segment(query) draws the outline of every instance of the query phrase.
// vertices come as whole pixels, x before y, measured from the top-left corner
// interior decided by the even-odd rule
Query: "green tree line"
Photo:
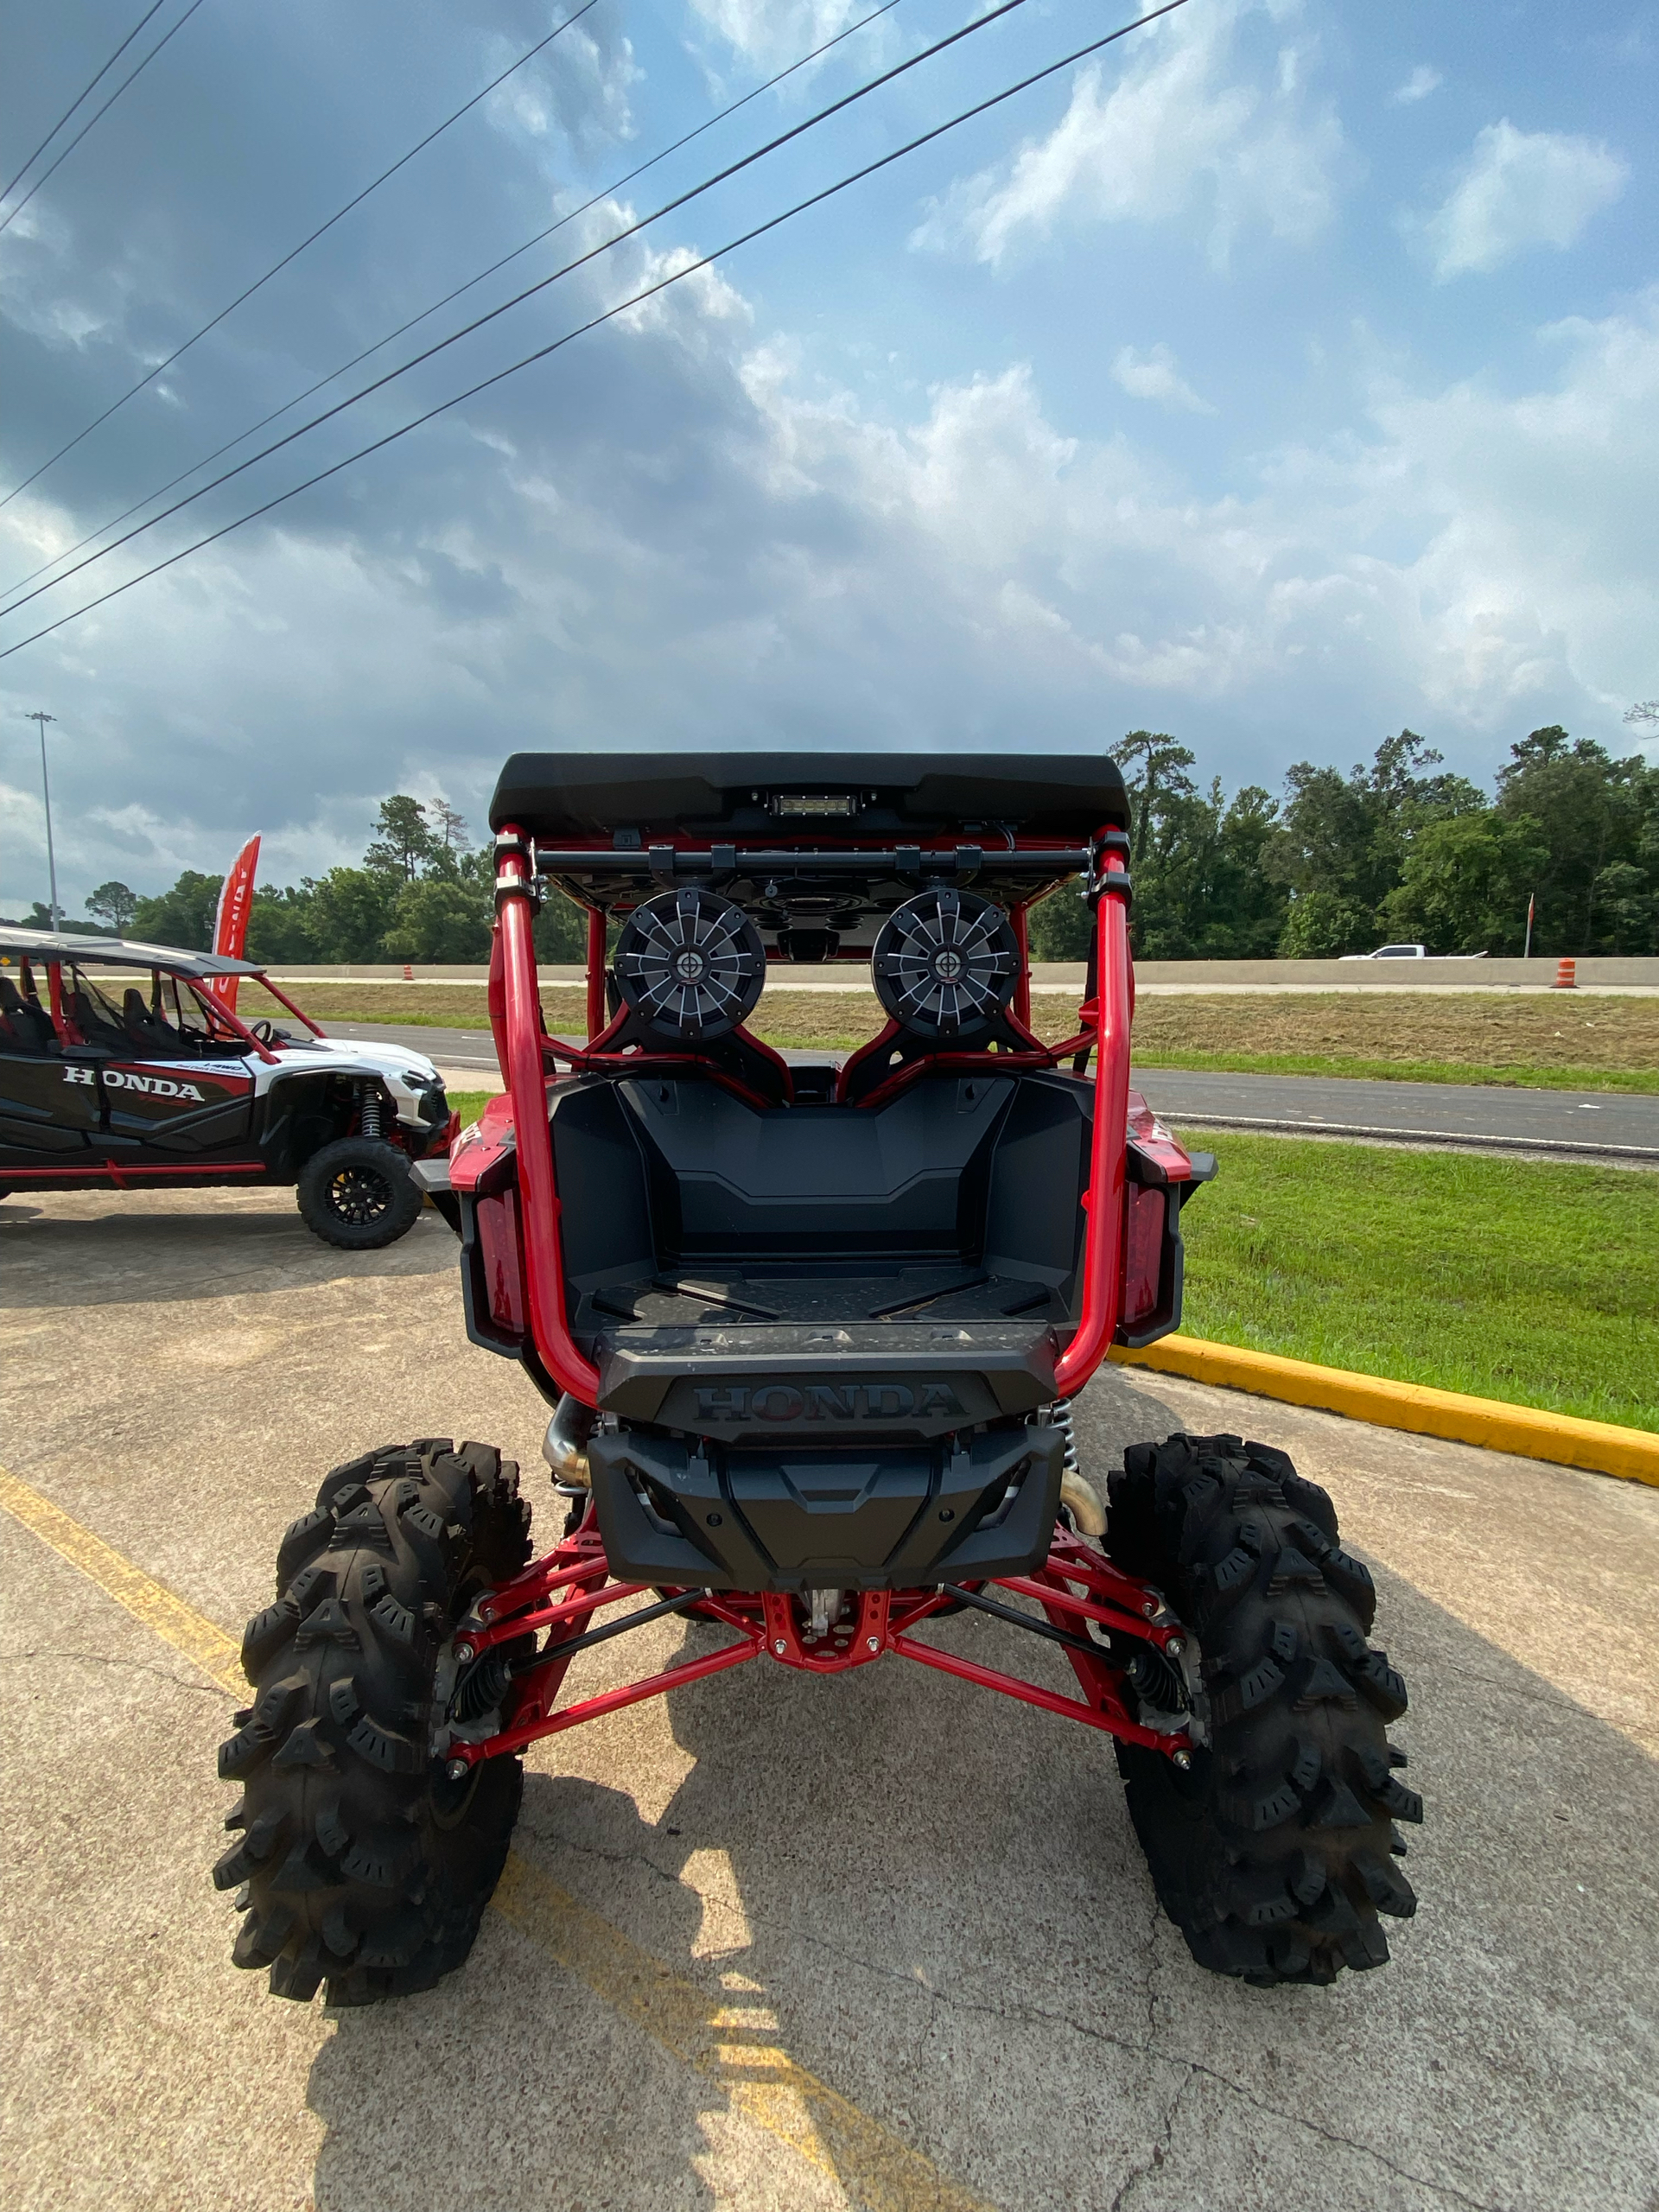
[[[474,848],[463,818],[442,801],[426,804],[400,793],[381,802],[372,840],[359,866],[340,866],[295,886],[255,888],[245,957],[267,966],[418,962],[428,964],[481,964],[488,962],[493,912],[494,858],[488,848]],[[66,925],[189,950],[209,950],[223,876],[186,869],[169,889],[154,897],[143,897],[118,880],[101,885],[86,901],[90,921]],[[585,919],[569,900],[550,899],[536,926],[537,954],[552,963],[580,960],[585,950]],[[37,901],[27,925],[49,927],[49,912]]]
[[[1288,769],[1280,798],[1253,785],[1226,797],[1220,779],[1199,787],[1193,753],[1168,734],[1134,731],[1116,748],[1132,798],[1133,941],[1141,958],[1329,957],[1393,941],[1423,942],[1431,953],[1519,954],[1523,948],[1529,898],[1536,898],[1535,954],[1659,954],[1659,768],[1550,725],[1516,743],[1491,795],[1442,767],[1439,753],[1406,729],[1347,773],[1302,761]],[[254,894],[248,957],[272,966],[359,963],[483,963],[489,957],[494,861],[448,805],[397,794],[383,802],[362,863]],[[168,892],[149,899],[113,880],[88,897],[86,929],[194,949],[208,948],[222,878],[187,869]],[[1049,898],[1032,916],[1032,950],[1039,959],[1082,958],[1089,925],[1079,887]],[[579,961],[586,941],[583,918],[567,899],[551,898],[537,925],[537,950],[546,961]],[[45,927],[50,918],[37,902],[29,922]]]
[[[1431,954],[1519,955],[1524,948],[1529,899],[1535,896],[1535,955],[1659,954],[1659,768],[1550,725],[1515,744],[1491,794],[1440,767],[1440,755],[1408,729],[1382,741],[1372,760],[1347,773],[1300,761],[1288,770],[1280,799],[1252,785],[1227,798],[1218,778],[1204,791],[1193,779],[1194,754],[1167,734],[1133,731],[1115,752],[1131,791],[1132,942],[1142,959],[1332,957],[1397,941],[1424,943]],[[1078,889],[1054,895],[1032,915],[1032,950],[1039,959],[1082,958],[1089,923]]]

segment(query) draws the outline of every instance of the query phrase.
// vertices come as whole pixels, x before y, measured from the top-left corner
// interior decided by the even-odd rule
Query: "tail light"
[[[491,1319],[502,1329],[518,1337],[525,1334],[524,1274],[518,1191],[511,1184],[498,1192],[476,1200],[477,1235]]]
[[[1156,1312],[1159,1303],[1168,1207],[1166,1191],[1130,1185],[1127,1191],[1125,1267],[1122,1320],[1131,1332]]]

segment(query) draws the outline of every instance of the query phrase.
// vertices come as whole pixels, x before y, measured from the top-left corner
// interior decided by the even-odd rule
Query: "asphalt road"
[[[427,1995],[358,2013],[283,2003],[229,1961],[233,1911],[207,1883],[232,1791],[212,1771],[233,1703],[223,1638],[268,1599],[276,1541],[327,1467],[391,1436],[480,1435],[517,1452],[542,1525],[550,1500],[536,1449],[545,1413],[517,1368],[465,1342],[450,1235],[430,1216],[389,1252],[346,1257],[315,1243],[283,1192],[16,1197],[0,1210],[0,1456],[45,1506],[29,1525],[0,1509],[0,1791],[8,1879],[0,1887],[0,2173],[10,2212],[1644,2212],[1659,2155],[1659,1491],[1138,1374],[1109,1371],[1078,1408],[1084,1463],[1101,1476],[1127,1438],[1238,1428],[1287,1447],[1330,1490],[1381,1591],[1378,1636],[1411,1683],[1413,1709],[1396,1730],[1428,1808],[1408,1862],[1422,1907],[1389,1929],[1394,1963],[1330,1988],[1255,1992],[1201,1974],[1156,1907],[1104,1738],[894,1660],[842,1679],[810,1680],[760,1662],[535,1746],[510,1869],[468,1965]],[[570,1688],[586,1694],[670,1660],[693,1631],[664,1621],[581,1656]],[[964,1652],[1065,1685],[1064,1659],[967,1616],[938,1630]]]
[[[1314,1077],[1189,1072],[1137,1068],[1135,1078],[1158,1112],[1173,1123],[1386,1139],[1442,1146],[1620,1158],[1659,1167],[1659,1096]],[[499,1073],[487,1032],[340,1022],[330,1026],[337,1036],[382,1039],[425,1052],[461,1079],[477,1074],[480,1088],[495,1087]]]
[[[1323,1077],[1267,1076],[1138,1069],[1135,1079],[1158,1112],[1170,1122],[1234,1128],[1306,1129],[1309,1133],[1414,1140],[1433,1144],[1633,1157],[1659,1168],[1659,1096]]]

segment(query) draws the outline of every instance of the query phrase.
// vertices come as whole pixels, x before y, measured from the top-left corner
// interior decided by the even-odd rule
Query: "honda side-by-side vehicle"
[[[455,1127],[437,1069],[422,1056],[391,1046],[329,1039],[255,963],[142,944],[0,926],[0,1192],[294,1185],[302,1217],[320,1238],[347,1249],[381,1247],[403,1235],[420,1215],[424,1194],[410,1175],[413,1161],[447,1151]],[[251,978],[295,1018],[293,1032],[263,1018],[246,1024],[213,986],[225,977]]]
[[[490,1008],[506,1090],[450,1151],[414,1169],[458,1225],[467,1334],[524,1368],[547,1401],[556,1541],[534,1559],[518,1470],[490,1446],[431,1438],[372,1451],[333,1471],[279,1547],[275,1601],[247,1624],[242,1661],[253,1693],[219,1760],[240,1792],[214,1878],[244,1911],[233,1955],[282,1995],[355,2005],[425,1988],[466,1957],[510,1845],[527,1745],[753,1660],[821,1675],[905,1660],[1109,1735],[1160,1899],[1202,1965],[1253,1983],[1323,1982],[1389,1957],[1380,1916],[1414,1911],[1397,1822],[1421,1816],[1387,1731],[1407,1705],[1402,1681],[1370,1639],[1376,1598],[1367,1568],[1341,1548],[1332,1502],[1277,1450],[1231,1435],[1179,1435],[1129,1448],[1103,1497],[1077,1463],[1070,1405],[1114,1345],[1146,1345],[1179,1320],[1182,1209],[1216,1164],[1176,1142],[1129,1085],[1128,810],[1120,774],[1103,760],[527,754],[507,762],[491,808],[499,868]],[[786,1061],[747,1027],[775,964],[867,963],[887,1021],[843,1063]],[[1035,900],[1083,878],[1094,918],[1089,980],[1074,1035],[1045,1045],[1031,1028],[1026,920]],[[564,894],[588,913],[588,1038],[580,1046],[545,1033],[531,931],[539,900]],[[563,1696],[576,1654],[676,1614],[686,1637],[669,1664],[600,1694]],[[1075,1690],[966,1656],[932,1631],[969,1609],[999,1623],[1009,1654],[1040,1643],[1068,1662]]]

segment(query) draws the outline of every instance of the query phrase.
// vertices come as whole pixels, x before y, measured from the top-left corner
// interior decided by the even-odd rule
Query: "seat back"
[[[46,1052],[57,1049],[58,1040],[51,1019],[39,1005],[24,997],[10,977],[0,975],[0,1035],[14,1049],[28,1052]]]
[[[697,1078],[638,1078],[565,1085],[554,1094],[553,1134],[566,1271],[575,1281],[616,1280],[689,1263],[850,1266],[948,1261],[1009,1268],[1061,1287],[1075,1272],[1083,1224],[1078,1199],[1088,1162],[1090,1086],[1064,1076],[975,1076],[924,1078],[874,1112],[836,1105],[756,1110],[717,1084]]]

